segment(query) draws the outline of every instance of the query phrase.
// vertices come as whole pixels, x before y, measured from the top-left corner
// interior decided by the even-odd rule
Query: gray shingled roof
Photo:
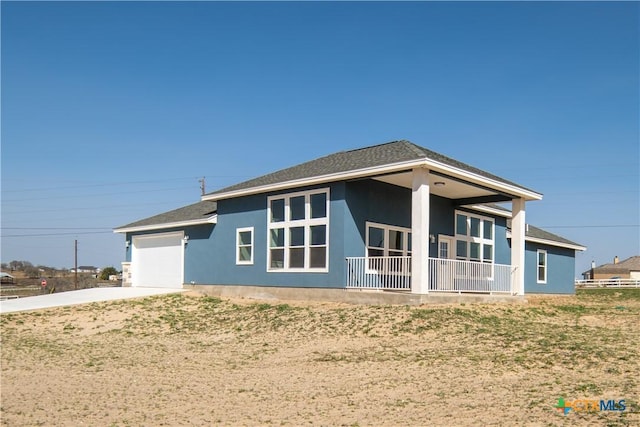
[[[528,237],[542,239],[560,243],[578,246],[583,246],[583,245],[576,243],[555,234],[551,233],[547,231],[528,224],[528,231],[527,229],[524,235]]]
[[[320,176],[342,173],[375,167],[422,159],[435,161],[506,184],[532,191],[512,182],[496,176],[474,167],[419,146],[405,140],[401,140],[378,145],[336,153],[246,181],[209,193],[211,195],[282,183]]]
[[[627,273],[630,271],[640,271],[640,256],[633,256],[625,260],[617,263],[618,264],[610,263],[604,264],[595,268],[595,272],[603,274],[610,273]]]
[[[179,222],[202,220],[204,221],[214,215],[217,211],[217,203],[214,201],[203,201],[183,207],[167,212],[144,219],[119,227],[115,230],[122,229],[140,227],[169,224]]]

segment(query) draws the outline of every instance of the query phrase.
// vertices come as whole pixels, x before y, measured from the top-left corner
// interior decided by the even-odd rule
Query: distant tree
[[[32,263],[28,261],[22,261],[14,260],[9,263],[9,265],[12,271],[26,271],[27,268],[32,267],[34,267]]]
[[[100,280],[108,280],[111,275],[118,275],[118,271],[113,267],[111,266],[103,268],[99,277]]]
[[[21,261],[14,260],[9,263],[9,264],[12,271],[18,271],[22,270],[23,266],[23,262]]]
[[[34,265],[30,265],[28,266],[23,268],[23,271],[27,277],[32,278],[36,278],[40,277],[41,273],[39,268],[32,266]]]

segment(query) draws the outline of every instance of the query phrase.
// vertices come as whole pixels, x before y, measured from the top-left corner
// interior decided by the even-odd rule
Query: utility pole
[[[204,176],[200,179],[199,180],[201,192],[201,195],[204,196],[206,192],[205,185],[205,178]]]
[[[78,243],[77,238],[74,242],[74,246],[75,250],[74,249],[75,257],[75,261],[74,266],[75,264],[74,273],[74,287],[76,291],[78,288]]]

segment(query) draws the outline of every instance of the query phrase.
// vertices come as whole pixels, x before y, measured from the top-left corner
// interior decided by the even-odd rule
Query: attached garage
[[[203,201],[135,222],[113,230],[117,233],[124,233],[126,237],[126,261],[122,262],[123,272],[123,282],[121,286],[179,288],[183,287],[185,276],[185,255],[189,238],[189,233],[194,231],[194,227],[205,225],[212,227],[217,223],[217,203],[213,201]]]
[[[133,245],[131,256],[131,278],[132,286],[141,287],[183,288],[184,266],[183,232],[175,232],[173,233],[165,233],[135,236],[132,240]]]

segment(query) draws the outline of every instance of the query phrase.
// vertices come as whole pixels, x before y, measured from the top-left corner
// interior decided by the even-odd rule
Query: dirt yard
[[[359,306],[322,303],[270,302],[231,300],[181,294],[1,316],[1,424],[5,426],[128,426],[281,425],[368,426],[575,425],[640,426],[639,398],[640,382],[640,289],[582,291],[575,297],[530,297],[527,305]],[[579,399],[625,399],[626,411],[562,412],[554,407],[562,396],[567,402]]]

